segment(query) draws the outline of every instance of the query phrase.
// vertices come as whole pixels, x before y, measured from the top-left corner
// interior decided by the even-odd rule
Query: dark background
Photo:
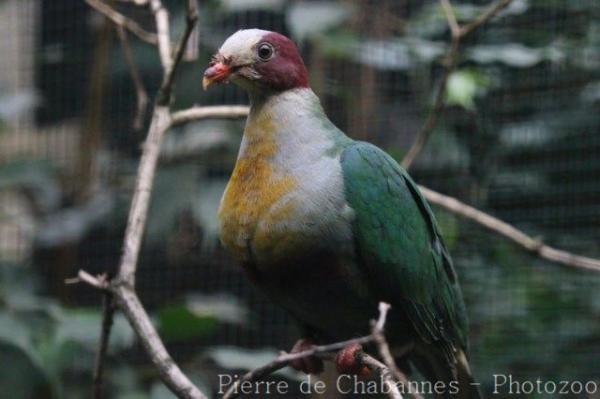
[[[99,329],[100,295],[88,287],[63,284],[81,268],[93,273],[110,272],[116,268],[144,130],[132,129],[136,95],[114,29],[80,0],[2,0],[0,10],[0,359],[0,389],[11,398],[88,398]],[[600,258],[600,3],[594,0],[515,0],[506,11],[470,36],[462,46],[458,65],[448,84],[448,106],[426,148],[410,170],[416,181],[488,212],[557,247]],[[218,372],[239,372],[269,361],[280,349],[288,349],[299,334],[283,311],[253,290],[240,270],[222,250],[216,238],[215,209],[234,162],[244,121],[203,121],[168,132],[157,176],[137,279],[138,289],[170,352],[205,392],[215,391]],[[200,1],[199,60],[183,64],[176,82],[175,110],[197,104],[246,104],[246,95],[232,85],[201,92],[201,76],[210,56],[225,38],[240,28],[258,27],[283,32],[297,40],[311,75],[311,83],[332,120],[352,137],[372,141],[400,160],[425,120],[441,70],[440,60],[450,39],[446,21],[437,1]],[[493,374],[512,374],[515,380],[596,381],[597,393],[570,396],[600,398],[600,274],[544,262],[504,239],[440,209],[435,210],[459,273],[471,322],[471,354],[474,371],[487,393],[492,392]],[[118,317],[111,342],[107,380],[108,398],[170,398],[124,320]],[[155,93],[162,72],[155,48],[129,36],[148,93]],[[148,11],[115,0],[116,7],[152,32],[154,20]],[[460,22],[474,18],[488,1],[456,1],[454,6]],[[171,12],[172,34],[175,39],[183,30],[182,1],[163,1]],[[288,371],[273,378],[286,378],[294,387],[299,377]]]

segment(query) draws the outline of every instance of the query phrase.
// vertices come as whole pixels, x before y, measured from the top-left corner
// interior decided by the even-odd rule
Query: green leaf
[[[44,397],[54,397],[51,377],[45,368],[32,340],[31,332],[26,325],[13,316],[5,313],[0,313],[0,358],[5,366],[0,368],[0,382],[3,397],[12,398],[25,398],[38,396],[44,391]]]
[[[286,18],[290,28],[293,37],[300,42],[309,38],[327,31],[338,26],[347,20],[352,16],[352,5],[348,3],[308,2],[292,3],[287,10]]]
[[[471,70],[458,70],[451,73],[446,84],[446,102],[450,105],[458,105],[468,110],[472,110],[475,108],[475,104],[474,100],[476,95],[485,91],[485,89],[488,85],[488,80],[478,72]]]
[[[179,305],[172,305],[161,308],[158,313],[159,329],[160,335],[166,340],[182,340],[208,336],[216,331],[218,324],[217,318],[213,315],[206,315],[200,316],[195,313],[184,303]]]
[[[483,45],[475,46],[468,51],[467,56],[471,60],[481,64],[498,63],[502,63],[508,66],[518,68],[529,68],[534,66],[543,61],[549,61],[555,63],[562,61],[566,55],[556,46],[551,46],[539,48],[533,48],[525,46],[519,43],[507,43],[505,44]]]
[[[56,331],[56,338],[57,342],[72,342],[80,345],[92,351],[96,350],[99,341],[101,320],[101,314],[96,311],[88,311],[78,310],[65,312],[64,316],[59,322]],[[111,350],[121,350],[130,347],[134,341],[134,334],[131,328],[123,316],[119,315],[115,315],[111,332],[110,343]]]

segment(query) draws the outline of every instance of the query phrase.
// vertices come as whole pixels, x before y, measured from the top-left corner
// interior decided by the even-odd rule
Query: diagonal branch
[[[114,23],[119,26],[121,26],[130,31],[143,41],[154,45],[158,45],[158,38],[156,34],[148,31],[141,27],[138,23],[122,14],[117,11],[100,0],[85,0],[87,4],[108,18]]]
[[[102,276],[96,277],[91,275],[83,270],[79,270],[77,278],[70,279],[69,283],[84,282],[113,296],[115,303],[124,314],[159,373],[161,379],[170,390],[180,399],[208,399],[183,373],[168,353],[149,317],[133,288],[116,280],[109,282]]]
[[[461,42],[463,39],[492,18],[499,12],[510,4],[512,0],[499,0],[488,7],[472,21],[464,26],[460,26],[449,0],[440,0],[440,3],[446,17],[451,34],[451,42],[442,62],[444,70],[437,86],[436,93],[432,109],[430,111],[424,124],[419,131],[413,143],[401,163],[405,169],[409,169],[414,161],[422,151],[435,127],[445,107],[445,96],[448,79],[455,67]]]
[[[170,32],[169,15],[167,10],[162,4],[161,0],[149,0],[149,6],[155,18],[157,31],[157,42],[159,51],[159,55],[162,67],[166,71],[170,70],[173,64],[173,60],[171,56],[171,49]]]
[[[169,61],[163,59],[164,73],[162,82],[158,92],[152,120],[144,147],[138,170],[137,178],[125,235],[124,249],[117,279],[134,287],[138,255],[144,230],[152,187],[161,144],[165,132],[171,125],[171,112],[169,108],[171,97],[174,75],[181,60],[188,39],[198,18],[194,0],[188,0],[186,24],[186,29],[177,47],[175,55],[171,58],[170,51],[171,46],[168,36],[168,15],[160,0],[151,0],[151,6],[156,17],[157,26],[167,23],[159,30],[159,50],[162,60],[164,51],[168,54]],[[162,20],[166,18],[166,22]]]
[[[600,271],[600,260],[583,256],[577,255],[551,247],[517,229],[511,225],[490,215],[461,202],[454,198],[438,193],[423,186],[419,186],[422,193],[430,202],[477,223],[500,235],[504,236],[528,251],[544,259],[564,265],[596,271]]]
[[[492,4],[487,8],[472,21],[461,28],[461,37],[464,37],[468,35],[492,18],[509,5],[513,0],[500,0],[497,2]]]

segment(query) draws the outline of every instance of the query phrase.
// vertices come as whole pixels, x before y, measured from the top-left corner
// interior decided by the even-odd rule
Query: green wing
[[[342,151],[341,160],[347,201],[355,212],[353,231],[361,270],[373,290],[382,296],[378,299],[390,302],[393,308],[403,310],[412,323],[415,330],[425,342],[438,344],[444,351],[449,360],[454,359],[454,348],[467,349],[467,321],[462,297],[450,257],[445,247],[432,211],[415,184],[408,175],[393,159],[380,149],[367,143],[355,142]]]

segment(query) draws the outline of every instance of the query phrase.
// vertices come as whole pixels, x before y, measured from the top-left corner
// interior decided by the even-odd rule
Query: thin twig
[[[385,338],[384,333],[384,327],[383,323],[377,323],[373,324],[372,333],[375,342],[377,346],[382,359],[387,366],[394,375],[400,380],[403,374],[398,368],[390,351],[389,346]],[[390,307],[390,305],[386,303],[379,303],[379,310],[380,314],[387,314]]]
[[[430,202],[446,209],[465,218],[473,221],[487,228],[492,231],[505,237],[534,254],[544,259],[561,264],[596,271],[600,271],[600,260],[588,257],[578,255],[551,247],[519,230],[513,226],[501,220],[468,205],[463,203],[456,199],[439,193],[429,189],[423,186],[419,186],[422,193]]]
[[[404,168],[408,169],[420,153],[426,144],[438,121],[445,107],[445,98],[448,79],[455,67],[461,40],[470,34],[476,29],[496,15],[499,12],[510,4],[512,0],[499,0],[491,5],[469,23],[461,27],[458,23],[453,9],[449,0],[440,0],[440,3],[446,17],[451,34],[451,42],[445,55],[442,62],[444,69],[436,89],[436,94],[432,108],[427,117],[426,121],[418,132],[414,141],[401,163]]]
[[[114,303],[123,313],[142,344],[146,352],[157,369],[162,380],[171,391],[181,399],[208,399],[205,395],[185,376],[170,356],[155,329],[148,315],[133,288],[115,279],[108,283],[105,275],[94,276],[81,269],[77,278],[79,282],[86,283],[108,294],[112,295]],[[108,331],[103,320],[102,332]],[[101,334],[108,339],[108,334]],[[68,280],[75,282],[73,278]]]
[[[144,86],[140,73],[135,63],[127,35],[126,31],[122,25],[116,25],[118,36],[120,40],[121,46],[126,63],[135,88],[136,96],[136,112],[133,121],[133,126],[134,130],[138,131],[142,129],[149,100],[149,98]]]
[[[111,289],[121,309],[139,338],[142,345],[159,372],[161,379],[170,390],[178,397],[184,399],[207,399],[207,397],[190,381],[173,360],[167,351],[163,343],[157,333],[148,315],[134,290],[130,287],[126,285],[112,285]]]
[[[97,277],[93,276],[85,271],[84,270],[80,270],[76,279],[81,282],[84,282],[94,287],[99,289],[104,290],[108,288],[108,283],[105,278],[105,275],[101,275]],[[74,279],[68,279],[73,281]]]
[[[124,3],[133,3],[139,6],[142,5],[146,5],[148,2],[148,0],[117,0]]]
[[[160,61],[165,72],[171,69],[173,64],[173,59],[171,56],[171,50],[170,31],[169,16],[168,12],[160,0],[150,0],[149,4],[152,12],[155,18],[157,31],[157,37]]]
[[[85,0],[86,3],[104,15],[116,24],[125,28],[134,34],[143,41],[154,45],[158,45],[158,38],[156,34],[148,31],[141,27],[138,23],[115,10],[100,0]]]
[[[440,3],[446,16],[448,24],[451,30],[452,36],[460,36],[461,32],[461,28],[457,21],[457,19],[453,9],[449,1],[450,0],[440,0]]]
[[[93,376],[93,399],[102,399],[104,396],[104,385],[103,380],[105,364],[111,330],[113,323],[114,311],[113,296],[109,291],[105,291],[103,297],[101,332],[98,353],[97,353]]]
[[[405,386],[409,388],[409,381],[406,375],[398,368],[385,337],[385,320],[387,316],[387,313],[391,307],[389,304],[380,301],[379,306],[379,312],[380,316],[377,322],[373,323],[372,334],[380,356],[387,368],[387,374],[391,374],[396,380]],[[401,352],[395,355],[398,357],[412,349],[412,345],[407,345]],[[415,399],[422,399],[422,396],[417,392],[409,392],[409,395]],[[382,378],[385,378],[383,374],[382,372]]]
[[[178,44],[173,57],[173,60],[169,65],[165,66],[165,72],[162,83],[157,96],[157,105],[169,105],[171,97],[171,93],[174,82],[174,76],[186,50],[187,44],[193,31],[198,19],[198,13],[196,0],[186,0],[186,25],[185,30]],[[152,2],[159,2],[159,0],[152,0]],[[157,15],[157,25],[159,19]]]
[[[249,112],[249,106],[243,106],[233,105],[229,106],[226,105],[222,106],[195,106],[184,110],[172,112],[171,126],[173,126],[197,120],[205,119],[218,118],[222,119],[227,118],[238,118],[247,116]]]
[[[190,33],[186,43],[185,49],[183,53],[183,60],[187,62],[194,61],[198,58],[199,50],[199,27],[196,21],[198,17],[197,0],[187,0],[186,5],[187,8],[186,13],[186,18],[188,18],[188,22],[194,27]],[[193,21],[189,21],[190,16],[195,20]]]
[[[475,30],[480,26],[485,23],[496,15],[510,4],[513,0],[500,0],[497,2],[492,4],[487,8],[472,21],[461,28],[461,36],[463,37],[469,34]]]

